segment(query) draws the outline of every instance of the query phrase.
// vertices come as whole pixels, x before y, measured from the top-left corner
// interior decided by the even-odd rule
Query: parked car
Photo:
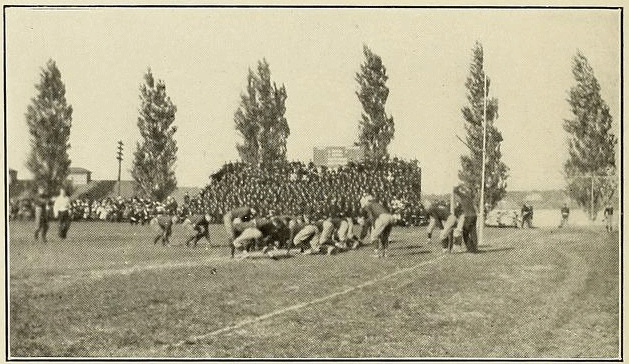
[[[495,209],[489,212],[485,220],[485,226],[510,227],[519,227],[520,215],[518,210],[510,209]]]

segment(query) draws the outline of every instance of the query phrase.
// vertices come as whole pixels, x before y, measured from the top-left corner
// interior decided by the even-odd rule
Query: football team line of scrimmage
[[[284,248],[288,255],[293,247],[305,254],[332,254],[358,248],[364,245],[373,246],[377,257],[382,258],[387,257],[390,232],[399,220],[399,215],[393,214],[371,195],[366,195],[360,200],[361,212],[360,216],[344,216],[340,213],[332,213],[323,219],[314,220],[310,214],[306,213],[297,216],[281,215],[270,215],[266,217],[258,217],[256,208],[244,206],[233,209],[226,213],[223,219],[227,238],[227,244],[231,249],[231,257],[234,258],[236,252],[240,252],[239,258],[247,258],[251,250],[260,250],[273,259],[277,259],[277,251]],[[439,240],[444,252],[451,252],[454,245],[465,246],[468,252],[477,253],[476,215],[471,197],[466,192],[465,186],[455,188],[456,204],[451,214],[445,204],[428,202],[426,210],[430,220],[426,236],[431,240],[433,229],[440,228]],[[185,240],[185,246],[196,246],[199,240],[205,238],[210,241],[209,227],[211,220],[210,215],[192,215],[183,222],[188,231],[188,236]],[[168,245],[176,218],[167,214],[161,214],[151,219],[151,224],[158,232],[152,243],[157,244],[160,240],[163,245]],[[357,224],[358,234],[354,233]]]

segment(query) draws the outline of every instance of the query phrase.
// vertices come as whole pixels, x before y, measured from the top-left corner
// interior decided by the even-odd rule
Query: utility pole
[[[590,194],[591,199],[590,218],[592,220],[594,220],[595,216],[594,215],[594,174],[592,171],[591,182],[591,196]]]
[[[615,175],[595,175],[593,171],[591,174],[575,175],[567,177],[571,179],[583,178],[591,180],[590,197],[590,220],[594,220],[595,215],[594,202],[594,188],[596,179],[602,180],[603,179],[615,179],[618,177]]]
[[[481,178],[480,195],[480,202],[479,210],[480,216],[479,235],[479,239],[478,243],[483,244],[485,219],[484,206],[484,192],[485,186],[486,152],[486,142],[487,120],[486,110],[487,108],[487,81],[486,74],[483,69],[484,79],[484,83],[483,90],[484,94],[483,103],[483,135],[482,158]]]
[[[117,149],[118,149],[116,158],[118,161],[118,176],[117,180],[118,184],[117,191],[117,195],[120,196],[121,190],[121,185],[120,187],[121,181],[121,163],[123,159],[123,143],[122,141],[118,141],[118,145]]]

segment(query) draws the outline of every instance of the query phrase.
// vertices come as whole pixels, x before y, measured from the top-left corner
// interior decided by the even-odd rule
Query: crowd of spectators
[[[211,176],[209,185],[204,188],[199,195],[191,197],[186,194],[179,204],[171,196],[162,202],[139,198],[105,198],[101,200],[92,200],[84,198],[72,199],[70,215],[73,220],[124,222],[144,224],[157,214],[164,212],[181,217],[180,221],[192,214],[209,214],[215,223],[220,223],[224,214],[235,207],[244,206],[256,207],[262,215],[274,214],[293,215],[306,213],[318,218],[329,217],[332,211],[343,216],[354,217],[359,215],[361,197],[369,193],[395,213],[399,214],[404,225],[420,225],[425,222],[424,210],[420,202],[421,182],[421,171],[416,161],[407,162],[396,158],[385,161],[353,163],[335,168],[317,167],[313,163],[289,162],[272,164],[261,168],[240,162],[225,164],[220,171]],[[32,219],[34,215],[32,202],[27,199],[20,201],[10,201],[10,219]]]
[[[421,171],[416,161],[405,161],[395,158],[390,160],[353,163],[335,168],[317,167],[313,163],[305,164],[301,162],[277,163],[261,168],[240,162],[227,164],[218,172],[211,177],[211,182],[202,192],[203,205],[210,216],[219,221],[225,212],[239,206],[254,206],[263,214],[284,214],[291,215],[307,213],[317,218],[329,216],[332,211],[351,217],[360,215],[359,201],[363,195],[370,194],[394,212],[401,215],[403,223],[409,225],[421,225],[425,220],[423,207],[420,202],[421,186]]]
[[[121,222],[129,222],[135,224],[145,224],[154,216],[162,212],[166,212],[172,215],[181,215],[185,216],[185,209],[179,206],[173,198],[169,198],[163,202],[154,201],[135,197],[126,199],[121,197],[113,198],[109,197],[101,200],[91,200],[86,198],[72,199],[69,212],[71,220],[76,221],[98,221]],[[15,220],[31,220],[34,216],[34,204],[30,199],[10,200],[10,219]],[[48,208],[49,213],[52,213],[52,209]],[[52,199],[49,204],[52,205]]]

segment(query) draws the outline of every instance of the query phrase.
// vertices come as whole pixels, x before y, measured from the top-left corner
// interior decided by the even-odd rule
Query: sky
[[[132,153],[139,138],[137,123],[139,104],[139,87],[148,68],[166,84],[166,91],[178,109],[176,116],[178,155],[176,171],[179,186],[206,186],[209,176],[227,161],[238,160],[233,117],[246,84],[247,71],[264,57],[269,61],[273,80],[287,88],[286,114],[291,132],[287,144],[289,160],[311,161],[314,146],[350,146],[357,138],[361,107],[355,94],[357,87],[355,75],[363,61],[363,43],[381,57],[387,69],[390,92],[385,111],[394,117],[395,135],[388,152],[393,156],[418,160],[422,168],[422,190],[427,193],[444,193],[456,184],[461,155],[468,151],[455,136],[465,137],[461,109],[467,104],[465,84],[475,41],[482,42],[485,54],[485,71],[491,80],[490,95],[499,101],[499,117],[494,123],[503,134],[502,157],[509,168],[508,190],[563,189],[562,166],[567,157],[567,137],[561,123],[571,115],[567,99],[569,89],[575,84],[571,71],[572,60],[578,49],[587,57],[600,84],[602,97],[610,107],[616,133],[619,137],[620,97],[620,10],[577,9],[448,9],[198,8],[6,8],[6,114],[8,167],[18,171],[18,179],[31,178],[24,164],[30,149],[25,113],[39,81],[40,70],[50,58],[56,62],[66,86],[66,98],[73,108],[70,157],[74,166],[93,170],[92,179],[117,179],[118,163],[115,158],[118,139],[125,143],[122,179],[131,179]]]

